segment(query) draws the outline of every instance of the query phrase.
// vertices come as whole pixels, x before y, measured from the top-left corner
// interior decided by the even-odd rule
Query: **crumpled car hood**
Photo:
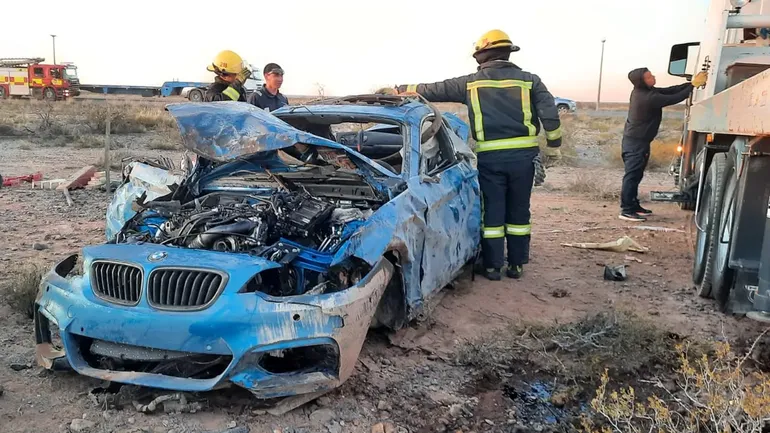
[[[271,114],[253,105],[234,101],[203,103],[175,103],[166,105],[166,109],[175,119],[180,130],[183,146],[187,149],[207,159],[218,162],[228,162],[262,152],[287,148],[299,143],[329,147],[343,150],[365,160],[363,156],[333,141],[297,129]]]

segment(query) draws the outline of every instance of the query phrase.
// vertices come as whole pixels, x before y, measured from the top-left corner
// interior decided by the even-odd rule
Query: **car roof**
[[[300,114],[304,112],[305,114],[354,115],[370,116],[402,121],[417,121],[432,112],[429,106],[411,98],[387,95],[354,95],[341,98],[329,98],[310,102],[303,104],[290,105],[282,107],[272,112],[275,116]]]

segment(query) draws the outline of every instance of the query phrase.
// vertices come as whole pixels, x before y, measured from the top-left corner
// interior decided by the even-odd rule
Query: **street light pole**
[[[52,34],[51,34],[53,45],[53,64],[56,64],[56,58],[55,43],[55,39],[56,35]]]
[[[600,65],[599,77],[598,88],[596,108],[596,111],[599,111],[600,107],[601,87],[602,80],[603,64],[604,50],[605,46],[606,38],[603,38],[601,42],[602,42],[602,47]]]

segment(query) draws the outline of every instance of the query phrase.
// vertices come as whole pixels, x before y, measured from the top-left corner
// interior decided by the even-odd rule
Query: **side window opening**
[[[443,121],[440,129],[434,136],[424,143],[421,144],[421,164],[420,173],[430,176],[437,174],[452,166],[456,163],[456,158],[454,149],[447,131],[447,123]],[[435,118],[430,116],[423,121],[420,131],[420,137],[422,133],[430,128]]]
[[[44,71],[42,67],[35,67],[33,71],[34,77],[39,78],[44,78]]]

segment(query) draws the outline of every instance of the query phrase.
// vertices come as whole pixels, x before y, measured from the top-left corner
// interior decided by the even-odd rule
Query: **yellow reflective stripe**
[[[222,91],[222,94],[228,97],[232,100],[236,101],[240,98],[240,93],[236,90],[233,88],[228,86],[225,90]]]
[[[417,84],[411,84],[406,86],[406,92],[417,92]]]
[[[519,236],[525,236],[531,234],[531,224],[521,225],[512,225],[506,224],[505,228],[508,235]]]
[[[531,122],[532,117],[531,104],[531,93],[529,89],[530,88],[520,87],[522,104],[523,117],[523,123],[527,128],[530,136],[535,136],[537,131],[535,125]]]
[[[470,90],[471,98],[471,105],[473,110],[474,116],[474,129],[476,133],[476,138],[477,142],[484,141],[485,135],[484,135],[482,115],[478,93],[478,88],[474,88]]]
[[[503,238],[505,234],[504,226],[499,226],[497,227],[483,227],[483,238],[488,239]]]
[[[538,146],[537,136],[528,136],[526,137],[520,137],[487,141],[479,142],[476,143],[476,152],[511,149],[518,149],[534,147]]]
[[[533,83],[531,82],[519,80],[512,80],[480,80],[467,83],[466,87],[468,91],[475,88],[481,88],[485,87],[492,88],[502,88],[521,87],[531,89]]]
[[[562,138],[562,132],[561,127],[560,127],[553,131],[547,131],[546,129],[546,138],[551,141],[556,140]]]

